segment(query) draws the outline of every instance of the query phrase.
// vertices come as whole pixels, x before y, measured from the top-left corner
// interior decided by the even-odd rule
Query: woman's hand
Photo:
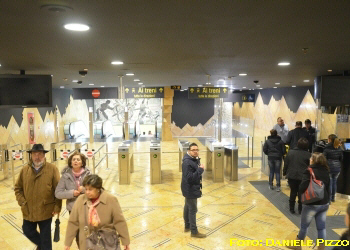
[[[65,246],[64,249],[65,250],[70,250],[70,247],[69,246]]]
[[[80,195],[80,191],[76,190],[75,189],[73,193],[74,197],[76,197]]]
[[[130,250],[130,246],[129,245],[125,245],[127,246],[124,246],[124,250]]]
[[[78,191],[81,193],[83,193],[84,189],[83,186],[79,186]]]

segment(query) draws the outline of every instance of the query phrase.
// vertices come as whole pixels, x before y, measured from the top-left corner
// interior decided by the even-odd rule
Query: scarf
[[[89,225],[94,226],[92,227],[97,227],[100,223],[101,222],[99,216],[97,212],[96,206],[100,203],[99,197],[93,202],[90,201],[92,200],[88,200],[87,204],[89,212],[88,221]]]
[[[75,183],[77,187],[77,189],[79,189],[81,182],[81,176],[84,172],[84,168],[81,168],[81,171],[78,173],[74,172],[72,168],[72,171],[73,175],[75,182]]]

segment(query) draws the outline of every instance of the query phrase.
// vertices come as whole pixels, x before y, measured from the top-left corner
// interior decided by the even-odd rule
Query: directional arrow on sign
[[[227,89],[225,88],[223,90],[225,94],[227,91]]]
[[[194,91],[193,87],[192,89],[191,87],[190,92],[193,93]]]
[[[132,93],[135,93],[135,88],[132,88]]]
[[[128,87],[127,89],[126,87],[125,92],[128,93],[129,91]]]
[[[163,88],[161,88],[158,90],[162,93],[163,92]]]

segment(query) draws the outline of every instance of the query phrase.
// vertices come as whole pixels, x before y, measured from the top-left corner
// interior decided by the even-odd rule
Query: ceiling
[[[109,0],[99,1],[24,1],[0,0],[0,74],[18,74],[20,69],[26,70],[26,74],[52,74],[54,87],[64,86],[68,88],[79,87],[72,80],[83,80],[81,87],[90,87],[88,83],[93,83],[97,86],[119,86],[119,76],[131,72],[136,76],[123,76],[123,83],[127,86],[138,86],[133,80],[138,78],[147,86],[180,85],[184,88],[208,82],[207,75],[211,75],[210,82],[214,85],[225,85],[237,88],[255,88],[255,79],[264,88],[275,86],[276,81],[280,83],[279,87],[283,87],[312,85],[316,75],[342,74],[344,70],[350,69],[350,34],[349,30],[350,16],[350,1],[252,1],[248,0],[224,1],[176,0],[158,1],[154,0],[122,1]],[[86,23],[91,27],[87,32],[74,32],[63,29],[63,25],[72,22]],[[41,7],[46,4],[54,4],[68,7],[72,9],[65,12],[53,12]],[[88,67],[88,74],[84,78],[79,75],[78,71]],[[287,61],[292,64],[284,68],[276,64],[282,61]],[[116,60],[124,61],[123,65],[115,66],[110,63]],[[247,76],[239,76],[239,73],[247,73]],[[308,48],[307,53],[303,52],[302,48]],[[311,82],[305,83],[306,78]],[[332,69],[331,73],[326,71]]]

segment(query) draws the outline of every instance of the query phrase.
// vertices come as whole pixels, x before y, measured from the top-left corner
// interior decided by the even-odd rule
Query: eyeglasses
[[[197,149],[193,149],[195,150],[189,150],[195,152],[199,152],[199,150]]]

